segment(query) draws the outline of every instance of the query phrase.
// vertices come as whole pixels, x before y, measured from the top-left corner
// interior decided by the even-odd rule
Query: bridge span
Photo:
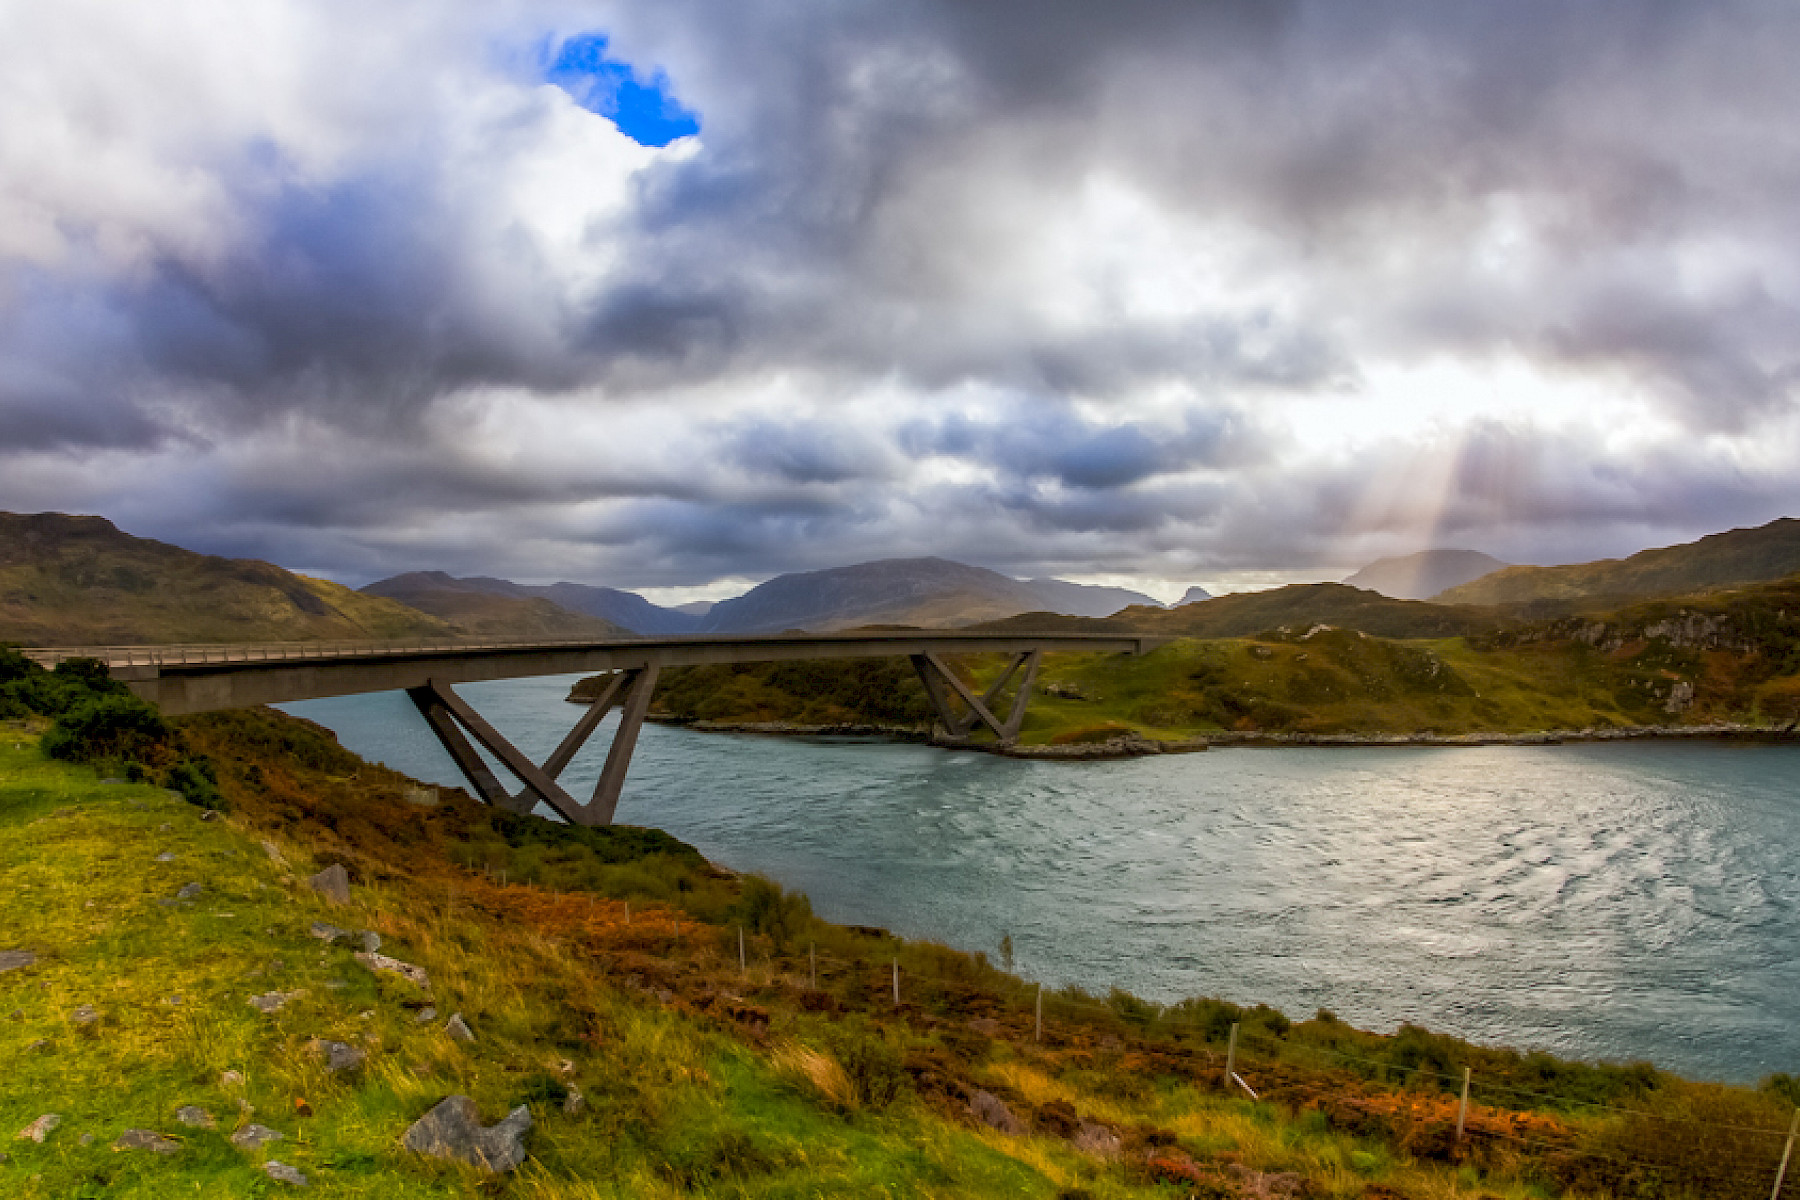
[[[175,715],[369,692],[404,690],[481,799],[512,811],[529,812],[540,800],[572,824],[610,825],[633,751],[661,669],[670,667],[795,660],[908,657],[917,672],[944,731],[959,738],[983,727],[1004,743],[1018,736],[1043,652],[1143,654],[1168,639],[1127,634],[997,633],[982,631],[862,630],[839,633],[691,637],[592,641],[271,643],[267,644],[40,648],[23,651],[46,666],[77,657],[99,659],[136,694]],[[457,683],[574,673],[610,675],[597,698],[544,763],[533,763],[454,691]],[[614,705],[622,714],[591,799],[579,802],[556,781]],[[1010,659],[997,681],[979,695],[945,664],[943,655],[1009,654]],[[503,784],[474,746],[479,744],[523,785],[516,794]],[[1013,697],[1003,718],[995,711],[1010,685]]]

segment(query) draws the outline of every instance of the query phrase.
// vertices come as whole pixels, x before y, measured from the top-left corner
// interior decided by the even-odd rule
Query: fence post
[[[1041,1042],[1042,1037],[1043,987],[1041,981],[1037,986],[1035,1009],[1034,1034],[1034,1041]]]
[[[816,942],[809,942],[809,953],[810,985],[812,990],[816,991],[818,986],[816,955]]]
[[[1790,1128],[1771,1195],[1771,1200],[1778,1200],[1785,1178],[1785,1174],[1789,1164],[1797,1133],[1800,1133],[1800,1108],[1797,1108],[1790,1124]]]
[[[1465,1066],[1458,1114],[1456,1134],[1456,1141],[1460,1143],[1464,1138],[1465,1123],[1469,1100],[1472,1067]]]
[[[747,964],[745,950],[745,935],[743,926],[741,924],[738,929],[738,943],[740,962],[740,973],[747,976]]]
[[[900,1003],[900,988],[898,964],[897,956],[893,959],[892,972],[892,983],[893,1003],[896,1008]]]
[[[629,926],[631,919],[631,913],[629,901],[627,898],[624,902],[624,923]]]
[[[1224,1083],[1228,1093],[1231,1087],[1235,1063],[1235,1054],[1239,1030],[1239,1023],[1233,1022],[1230,1028],[1228,1043],[1227,1061],[1225,1068]]]

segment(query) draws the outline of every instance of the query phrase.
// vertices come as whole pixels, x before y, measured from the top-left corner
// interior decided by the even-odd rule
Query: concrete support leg
[[[978,721],[992,731],[1003,744],[1017,739],[1024,718],[1031,688],[1041,660],[1041,651],[1017,654],[1006,669],[982,696],[978,697],[934,654],[914,655],[911,660],[947,734],[955,738],[965,737]],[[1023,665],[1025,672],[1005,721],[996,717],[991,706]],[[967,715],[958,715],[949,698],[953,692],[968,709]]]
[[[582,807],[563,789],[456,694],[449,686],[430,679],[424,686],[408,692],[460,767],[485,800],[513,811],[528,812],[540,799],[566,820],[576,821]],[[462,735],[466,731],[525,785],[526,790],[516,797],[507,793]]]
[[[628,766],[659,675],[659,668],[653,663],[636,671],[626,672],[633,677],[626,682],[621,720],[593,794],[579,822],[590,825],[611,825]]]

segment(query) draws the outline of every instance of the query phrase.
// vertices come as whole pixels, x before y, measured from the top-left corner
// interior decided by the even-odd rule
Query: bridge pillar
[[[1041,660],[1041,649],[1016,653],[1009,665],[983,695],[977,697],[937,655],[931,652],[909,656],[946,734],[955,739],[966,738],[978,722],[988,728],[1003,745],[1015,741],[1022,726],[1030,695]],[[991,708],[1022,666],[1025,672],[1005,719],[998,718]],[[951,700],[952,693],[962,701],[968,711],[959,714]]]
[[[449,685],[434,678],[406,692],[476,793],[483,801],[514,812],[528,813],[540,800],[572,824],[595,826],[611,824],[629,763],[659,674],[656,664],[616,672],[598,700],[591,704],[540,768],[457,695]],[[582,804],[555,781],[583,746],[615,703],[624,703],[622,717],[591,799]],[[471,736],[525,785],[514,795],[500,782],[469,740]]]

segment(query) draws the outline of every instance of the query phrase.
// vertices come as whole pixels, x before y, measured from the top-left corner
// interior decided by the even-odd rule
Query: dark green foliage
[[[769,937],[778,953],[784,950],[795,936],[805,931],[812,921],[812,912],[808,897],[801,893],[788,893],[777,884],[757,876],[746,876],[734,915],[739,923],[752,933]]]
[[[1790,1106],[1800,1107],[1800,1078],[1784,1073],[1776,1073],[1764,1078],[1758,1085],[1758,1090],[1767,1094],[1778,1098]]]
[[[163,780],[163,786],[180,793],[188,802],[205,809],[222,809],[226,807],[218,786],[216,770],[210,759],[201,756],[181,759],[169,769]]]
[[[41,741],[42,749],[48,756],[74,762],[129,761],[142,762],[164,757],[171,738],[171,729],[153,706],[133,696],[106,694],[84,699],[62,714]]]
[[[901,1056],[879,1026],[859,1014],[827,1027],[827,1045],[833,1056],[843,1068],[861,1106],[873,1109],[884,1109],[900,1096],[908,1081]]]
[[[905,659],[864,659],[741,664],[676,669],[664,674],[655,695],[659,707],[680,719],[783,721],[808,724],[866,724],[916,726],[929,724],[933,712],[915,673]]]

